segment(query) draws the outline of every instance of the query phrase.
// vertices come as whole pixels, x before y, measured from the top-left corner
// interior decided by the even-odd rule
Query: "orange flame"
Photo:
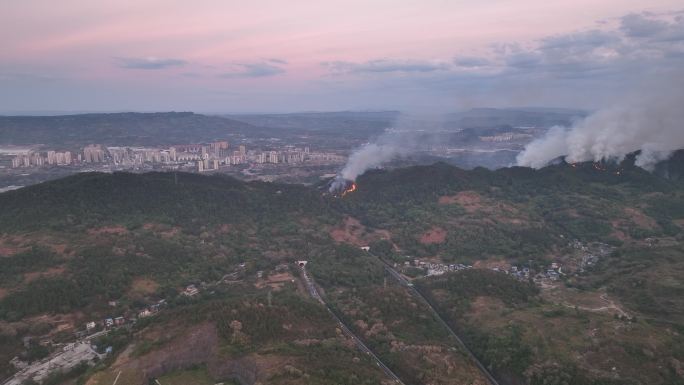
[[[343,197],[349,193],[356,191],[357,187],[357,186],[353,181],[349,188],[346,189],[342,192],[341,197]]]

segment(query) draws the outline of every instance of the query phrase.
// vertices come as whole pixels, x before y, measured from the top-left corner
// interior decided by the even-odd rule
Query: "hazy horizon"
[[[5,2],[0,8],[0,45],[4,50],[0,63],[0,103],[4,111],[186,111],[230,113],[361,110],[455,111],[477,106],[502,107],[524,105],[598,109],[648,77],[661,77],[684,65],[684,19],[680,1],[619,1],[558,3],[529,0],[512,3],[492,1],[477,4],[436,1],[335,1],[323,3],[262,1],[248,4],[235,2],[104,1],[95,6],[83,0],[66,0],[58,5],[38,0]]]
[[[204,111],[182,110],[27,110],[5,111],[0,110],[0,116],[53,116],[70,115],[93,114],[138,113],[183,113],[187,112],[196,114],[216,116],[241,115],[273,115],[304,114],[349,113],[374,113],[393,112],[402,113],[407,111],[395,109],[332,109],[328,110],[302,110],[280,111]],[[535,110],[589,112],[591,109],[581,108],[572,108],[560,106],[538,106],[531,105],[527,106],[513,106],[503,107],[481,106],[475,106],[465,109],[456,109],[452,111],[446,111],[446,113],[464,113],[472,110],[485,109],[518,111],[529,110]]]

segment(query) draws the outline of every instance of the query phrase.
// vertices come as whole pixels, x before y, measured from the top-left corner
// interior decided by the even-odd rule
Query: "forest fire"
[[[347,180],[341,177],[338,177],[332,181],[329,187],[329,191],[333,196],[341,198],[354,191],[358,188],[357,187],[356,183],[350,180]]]
[[[593,162],[589,163],[592,169],[598,171],[611,173],[618,176],[622,175],[624,169],[616,164],[612,166],[609,162],[603,161],[599,161],[597,162]],[[584,166],[580,163],[573,162],[567,164],[574,169],[577,169]]]
[[[612,163],[608,161],[596,161],[594,162],[588,162],[584,163],[576,162],[568,162],[567,164],[574,169],[583,169],[590,166],[594,170],[602,172],[611,173],[618,176],[622,175],[624,171],[620,164],[616,163]]]
[[[607,167],[603,164],[598,162],[593,162],[592,164],[593,168],[599,171],[607,171]]]
[[[342,192],[340,196],[343,197],[348,194],[353,192],[356,191],[357,187],[356,183],[352,182],[351,185],[344,190]]]

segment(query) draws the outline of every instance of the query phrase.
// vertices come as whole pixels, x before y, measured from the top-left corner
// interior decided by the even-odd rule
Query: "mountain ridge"
[[[249,124],[221,117],[196,114],[192,112],[178,112],[146,113],[126,112],[124,113],[97,113],[51,116],[0,116],[0,143],[19,145],[43,143],[50,143],[54,145],[83,145],[91,143],[101,143],[109,145],[153,145],[188,143],[199,141],[208,141],[225,138],[230,135],[249,133],[256,135],[262,134],[259,129]]]

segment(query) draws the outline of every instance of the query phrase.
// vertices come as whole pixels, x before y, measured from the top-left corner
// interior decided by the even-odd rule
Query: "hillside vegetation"
[[[376,254],[401,267],[415,260],[475,265],[473,269],[427,278],[418,266],[406,270],[417,286],[503,384],[541,384],[550,377],[562,383],[591,384],[613,383],[654,384],[681,383],[684,375],[682,280],[684,273],[684,184],[678,177],[683,162],[680,154],[651,174],[630,164],[558,164],[537,171],[523,168],[462,170],[445,164],[368,172],[358,179],[358,190],[340,199],[327,195],[325,183],[315,187],[255,182],[246,183],[226,176],[204,176],[184,173],[114,174],[87,173],[0,194],[0,376],[12,371],[7,361],[16,355],[28,360],[38,359],[52,350],[33,344],[25,349],[21,338],[67,342],[86,322],[118,315],[131,316],[164,298],[167,308],[154,318],[138,323],[131,333],[112,338],[115,356],[80,376],[92,385],[111,383],[116,372],[139,362],[139,369],[127,371],[134,385],[156,377],[229,380],[246,368],[259,367],[262,383],[378,383],[383,375],[336,331],[335,321],[307,294],[292,263],[302,258],[333,310],[408,384],[482,384],[484,380],[470,360],[453,343],[424,303],[388,276]],[[490,267],[530,266],[542,272],[554,261],[568,273],[555,282],[542,284],[516,280]],[[170,347],[182,348],[195,332],[221,353],[217,362],[186,345],[195,354],[168,356]],[[604,244],[612,250],[587,271],[578,272],[578,245]],[[193,299],[181,294],[190,283],[201,289]],[[172,359],[175,364],[160,369],[160,359]],[[167,324],[170,335],[159,338]],[[359,250],[369,244],[373,254]]]

